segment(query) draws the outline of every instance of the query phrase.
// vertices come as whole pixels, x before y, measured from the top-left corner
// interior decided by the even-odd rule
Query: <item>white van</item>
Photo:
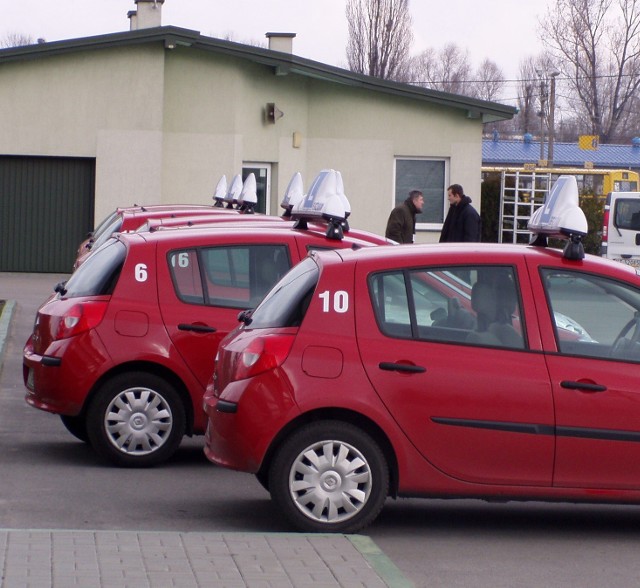
[[[640,267],[640,192],[611,192],[607,197],[604,211],[601,256],[636,267]]]

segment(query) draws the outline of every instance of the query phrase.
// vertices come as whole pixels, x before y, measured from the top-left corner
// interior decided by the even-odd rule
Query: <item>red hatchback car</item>
[[[640,279],[632,268],[581,253],[578,235],[586,230],[586,220],[571,235],[565,252],[537,245],[460,244],[370,248],[364,251],[315,252],[290,271],[219,346],[215,374],[205,393],[204,406],[209,419],[205,452],[213,463],[255,474],[291,523],[304,531],[354,532],[373,521],[388,496],[471,497],[494,500],[611,501],[640,503]],[[574,211],[559,215],[546,206],[531,224],[540,231],[566,238]]]
[[[214,206],[200,205],[151,205],[149,206],[137,206],[116,209],[113,213],[104,219],[90,236],[80,244],[74,264],[73,269],[77,268],[87,259],[89,255],[103,244],[116,232],[128,232],[137,230],[147,222],[158,219],[200,218],[208,218],[225,215],[235,219],[241,211],[236,210],[222,209]]]
[[[120,466],[149,466],[167,459],[177,448],[183,435],[203,434],[206,422],[202,409],[202,397],[213,368],[218,342],[237,325],[238,311],[253,307],[283,274],[314,249],[357,248],[386,243],[384,238],[361,231],[348,232],[342,240],[326,237],[327,226],[309,225],[307,229],[293,229],[293,223],[275,219],[270,223],[242,222],[117,235],[95,251],[38,311],[34,329],[24,349],[24,381],[27,388],[26,401],[36,408],[59,414],[68,430],[80,439],[89,441],[100,455]]]

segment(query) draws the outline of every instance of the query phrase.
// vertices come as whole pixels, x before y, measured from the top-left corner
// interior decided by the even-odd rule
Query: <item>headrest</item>
[[[488,323],[495,321],[497,310],[497,303],[494,291],[490,284],[482,282],[478,282],[473,285],[471,295],[471,302],[473,310],[477,313],[478,317],[482,316]]]

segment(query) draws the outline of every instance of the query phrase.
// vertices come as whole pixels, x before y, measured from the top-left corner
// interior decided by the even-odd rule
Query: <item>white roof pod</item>
[[[253,214],[255,206],[257,205],[257,192],[256,181],[254,173],[250,173],[245,180],[237,200],[239,209],[246,214]]]
[[[307,221],[318,221],[323,220],[328,222],[327,237],[334,239],[343,239],[343,224],[346,218],[344,199],[339,192],[340,187],[339,173],[332,169],[322,170],[314,180],[307,195],[292,208],[292,218],[297,220],[294,228],[303,229],[307,228]]]
[[[226,195],[227,189],[227,182],[226,175],[223,175],[218,182],[216,186],[213,198],[215,207],[224,207],[224,200]]]
[[[231,185],[226,193],[224,201],[227,203],[227,208],[233,208],[233,204],[237,202],[239,196],[242,190],[243,183],[242,182],[241,174],[236,174],[233,179]]]
[[[304,198],[304,190],[302,176],[300,172],[293,173],[293,175],[288,185],[281,203],[280,206],[285,209],[282,217],[290,217],[292,209],[300,200]]]
[[[588,234],[588,225],[585,214],[579,206],[579,192],[575,176],[569,175],[563,175],[558,178],[551,191],[547,194],[544,205],[534,212],[528,224],[528,228],[534,236],[531,244],[546,246],[548,238],[569,240],[564,249],[564,256],[569,259],[582,259],[584,255],[584,249],[582,243],[582,237]]]

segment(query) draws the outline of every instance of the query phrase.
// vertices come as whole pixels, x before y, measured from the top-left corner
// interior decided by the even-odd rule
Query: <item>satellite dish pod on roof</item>
[[[292,177],[287,187],[282,201],[279,205],[286,210],[282,215],[284,218],[291,217],[292,208],[304,198],[304,190],[302,177],[300,172],[296,172]]]
[[[564,249],[564,256],[568,259],[584,259],[584,250],[581,239],[588,234],[588,224],[584,213],[579,206],[579,195],[577,183],[575,176],[563,175],[558,178],[552,189],[547,195],[544,205],[535,211],[528,223],[528,228],[533,236],[531,245],[547,246],[547,238],[569,240]]]
[[[245,180],[240,194],[238,198],[238,205],[241,212],[245,214],[254,214],[254,209],[257,204],[256,179],[254,173],[250,173]]]
[[[216,186],[213,198],[214,200],[214,206],[222,208],[224,207],[224,201],[227,191],[227,182],[226,175],[223,175],[218,182]]]
[[[237,174],[233,179],[230,187],[226,194],[224,199],[227,204],[226,208],[233,208],[233,204],[237,203],[238,198],[242,190],[243,185],[241,175]]]
[[[326,237],[339,240],[343,238],[343,231],[342,224],[346,218],[344,201],[339,192],[339,173],[334,170],[322,170],[314,180],[307,195],[292,209],[292,218],[297,221],[293,228],[300,229],[307,229],[307,221],[326,221],[328,225]]]

